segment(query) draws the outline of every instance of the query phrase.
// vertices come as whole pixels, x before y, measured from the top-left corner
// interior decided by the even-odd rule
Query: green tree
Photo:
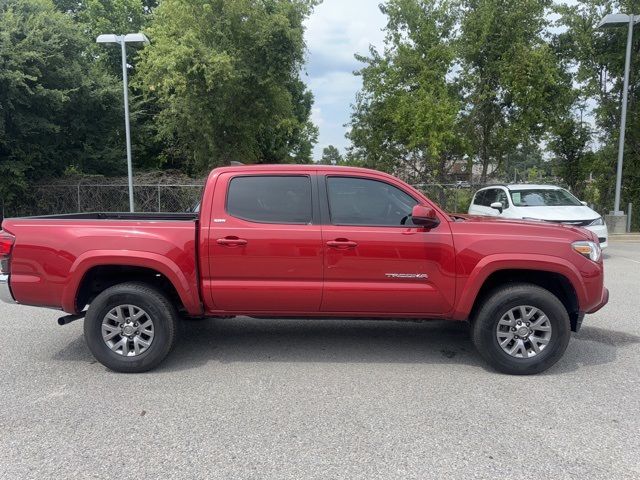
[[[557,98],[563,94],[564,83],[558,59],[544,33],[552,25],[546,13],[552,4],[551,0],[461,0],[462,16],[458,45],[461,70],[461,84],[465,102],[464,119],[472,146],[472,159],[482,165],[482,176],[481,181],[485,181],[490,166],[494,165],[499,172],[505,170],[505,157],[524,143],[537,143],[546,132],[558,109]]]
[[[380,7],[388,19],[383,53],[371,48],[369,56],[356,56],[365,66],[357,73],[362,76],[363,88],[357,95],[351,119],[351,130],[348,136],[354,144],[348,155],[350,162],[395,173],[410,181],[436,181],[442,179],[454,161],[463,157],[465,149],[464,137],[459,129],[459,113],[462,106],[457,87],[448,77],[455,61],[454,37],[456,18],[450,2],[431,0],[391,0]]]
[[[593,154],[589,169],[595,176],[599,209],[603,212],[613,211],[613,204],[617,159],[627,31],[625,27],[599,30],[595,27],[607,12],[640,12],[640,2],[581,0],[568,5],[558,5],[557,10],[561,17],[558,23],[564,28],[558,36],[557,41],[562,53],[575,69],[575,80],[579,85],[585,98],[593,107],[591,113],[595,121],[596,130],[593,134],[599,147]],[[640,205],[640,63],[637,58],[640,47],[640,37],[636,28],[633,47],[634,52],[630,80],[622,191],[622,208],[629,202]],[[636,216],[633,223],[637,229],[640,224],[640,216]]]
[[[86,55],[96,59],[95,69],[100,70],[102,74],[112,76],[114,84],[121,85],[121,50],[117,44],[96,44],[95,40],[98,35],[107,33],[124,34],[144,30],[151,17],[152,10],[158,5],[155,0],[53,0],[58,9],[67,14],[77,22],[87,37],[88,44],[83,46]],[[133,87],[130,82],[130,114],[134,167],[139,168],[159,168],[163,166],[174,167],[170,165],[164,165],[162,153],[163,145],[157,137],[157,130],[154,120],[154,115],[159,109],[153,98],[145,98],[140,90]],[[139,44],[127,44],[127,60],[130,78],[135,78],[137,64],[136,59],[137,51],[143,46]],[[123,133],[123,120],[122,115],[109,127],[115,132]]]
[[[592,134],[590,127],[569,115],[556,122],[551,132],[549,146],[551,151],[554,155],[554,165],[556,174],[561,177],[574,194],[581,197],[583,194],[593,161],[593,153],[589,147]]]
[[[299,78],[305,51],[303,22],[315,4],[315,0],[216,0],[206,3],[195,0],[163,0],[154,12],[153,21],[147,32],[152,40],[152,45],[142,51],[136,83],[148,96],[159,100],[159,110],[155,118],[159,136],[165,143],[164,155],[167,162],[198,171],[235,160],[247,163],[256,162],[310,161],[312,148],[318,132],[309,120],[313,97]]]
[[[323,149],[322,157],[320,163],[326,165],[339,165],[343,163],[343,158],[338,148],[332,145],[330,145]]]
[[[527,172],[533,169],[541,172],[545,177],[551,174],[551,165],[544,158],[544,152],[540,145],[536,142],[524,142],[505,154],[502,171],[500,175],[507,181],[519,182],[527,178]]]
[[[89,53],[103,63],[109,73],[119,72],[121,68],[121,52],[117,45],[106,45],[96,44],[95,40],[98,35],[107,33],[122,34],[141,31],[145,27],[150,16],[151,10],[146,9],[142,0],[82,0],[75,3],[75,10],[67,10],[77,22],[81,24],[91,42],[89,48]],[[127,47],[129,62],[134,57],[133,52],[140,47],[130,43]]]
[[[104,75],[85,54],[89,41],[80,27],[67,15],[56,10],[51,0],[14,0],[0,4],[0,194],[6,203],[14,200],[24,192],[31,181],[49,175],[61,175],[69,166],[100,171],[115,171],[122,158],[118,136],[109,127],[119,115],[120,97],[112,79]]]

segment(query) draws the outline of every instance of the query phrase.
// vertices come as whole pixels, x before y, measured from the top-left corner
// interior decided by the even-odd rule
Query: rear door
[[[318,178],[323,208],[323,228],[325,284],[321,310],[325,312],[339,312],[369,315],[387,315],[408,314],[430,316],[444,315],[452,309],[455,289],[454,252],[451,232],[447,221],[443,219],[439,227],[429,230],[412,225],[410,213],[419,200],[391,182],[366,177],[329,175]]]
[[[320,227],[314,219],[318,216],[317,203],[313,201],[315,180],[308,174],[281,174],[249,175],[237,173],[221,174],[217,182],[212,208],[213,216],[209,232],[209,280],[203,287],[209,290],[215,311],[246,312],[311,312],[319,310],[322,291],[322,248]]]

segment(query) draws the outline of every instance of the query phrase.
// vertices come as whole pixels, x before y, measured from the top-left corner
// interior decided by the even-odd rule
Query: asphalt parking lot
[[[535,377],[510,377],[489,371],[475,352],[463,324],[439,322],[423,323],[319,321],[211,320],[186,324],[178,347],[158,370],[140,375],[113,374],[94,360],[83,342],[81,321],[59,328],[55,311],[0,305],[0,479],[87,478],[344,479],[437,478],[640,478],[640,243],[613,243],[606,255],[606,282],[612,294],[607,308],[586,318],[582,331],[573,338],[563,359],[551,370]]]

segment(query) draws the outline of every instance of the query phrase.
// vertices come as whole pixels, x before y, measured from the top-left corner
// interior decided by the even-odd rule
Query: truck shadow
[[[234,319],[213,319],[194,322],[184,322],[181,326],[180,337],[174,350],[155,372],[159,374],[200,368],[209,362],[224,364],[240,362],[375,363],[458,364],[493,372],[476,351],[470,339],[468,325],[463,322],[434,321],[419,323],[408,322],[344,320],[260,320],[241,317]],[[544,375],[556,375],[571,372],[582,368],[610,363],[617,358],[619,349],[640,343],[640,336],[586,325],[578,334],[574,334],[564,357]],[[56,360],[96,363],[81,337],[77,337],[54,356]]]
[[[460,364],[491,371],[477,352],[470,339],[468,324],[461,322],[435,321],[418,323],[412,322],[333,320],[257,320],[243,317],[229,320],[209,320],[185,324],[177,347],[160,369],[165,372],[196,368],[210,361],[222,363],[245,362],[307,362]],[[620,348],[640,343],[640,336],[585,325],[579,334],[574,334],[564,357],[557,365],[544,374],[553,375],[562,374],[586,367],[610,363],[616,359]]]
[[[172,359],[163,366],[163,370],[178,370],[196,367],[203,362],[214,361],[221,363],[245,362],[384,363],[466,363],[480,366],[480,361],[469,338],[467,323],[442,322],[438,321],[417,323],[368,320],[259,320],[242,317],[237,319],[223,320],[218,319],[184,324],[181,338]]]

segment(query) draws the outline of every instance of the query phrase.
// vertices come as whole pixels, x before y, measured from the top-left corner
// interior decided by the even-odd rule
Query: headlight
[[[601,250],[600,245],[594,242],[590,241],[578,241],[573,243],[572,244],[572,248],[578,253],[595,262],[599,261],[601,254]]]
[[[604,225],[604,221],[602,217],[600,217],[592,221],[588,226],[597,226]]]

